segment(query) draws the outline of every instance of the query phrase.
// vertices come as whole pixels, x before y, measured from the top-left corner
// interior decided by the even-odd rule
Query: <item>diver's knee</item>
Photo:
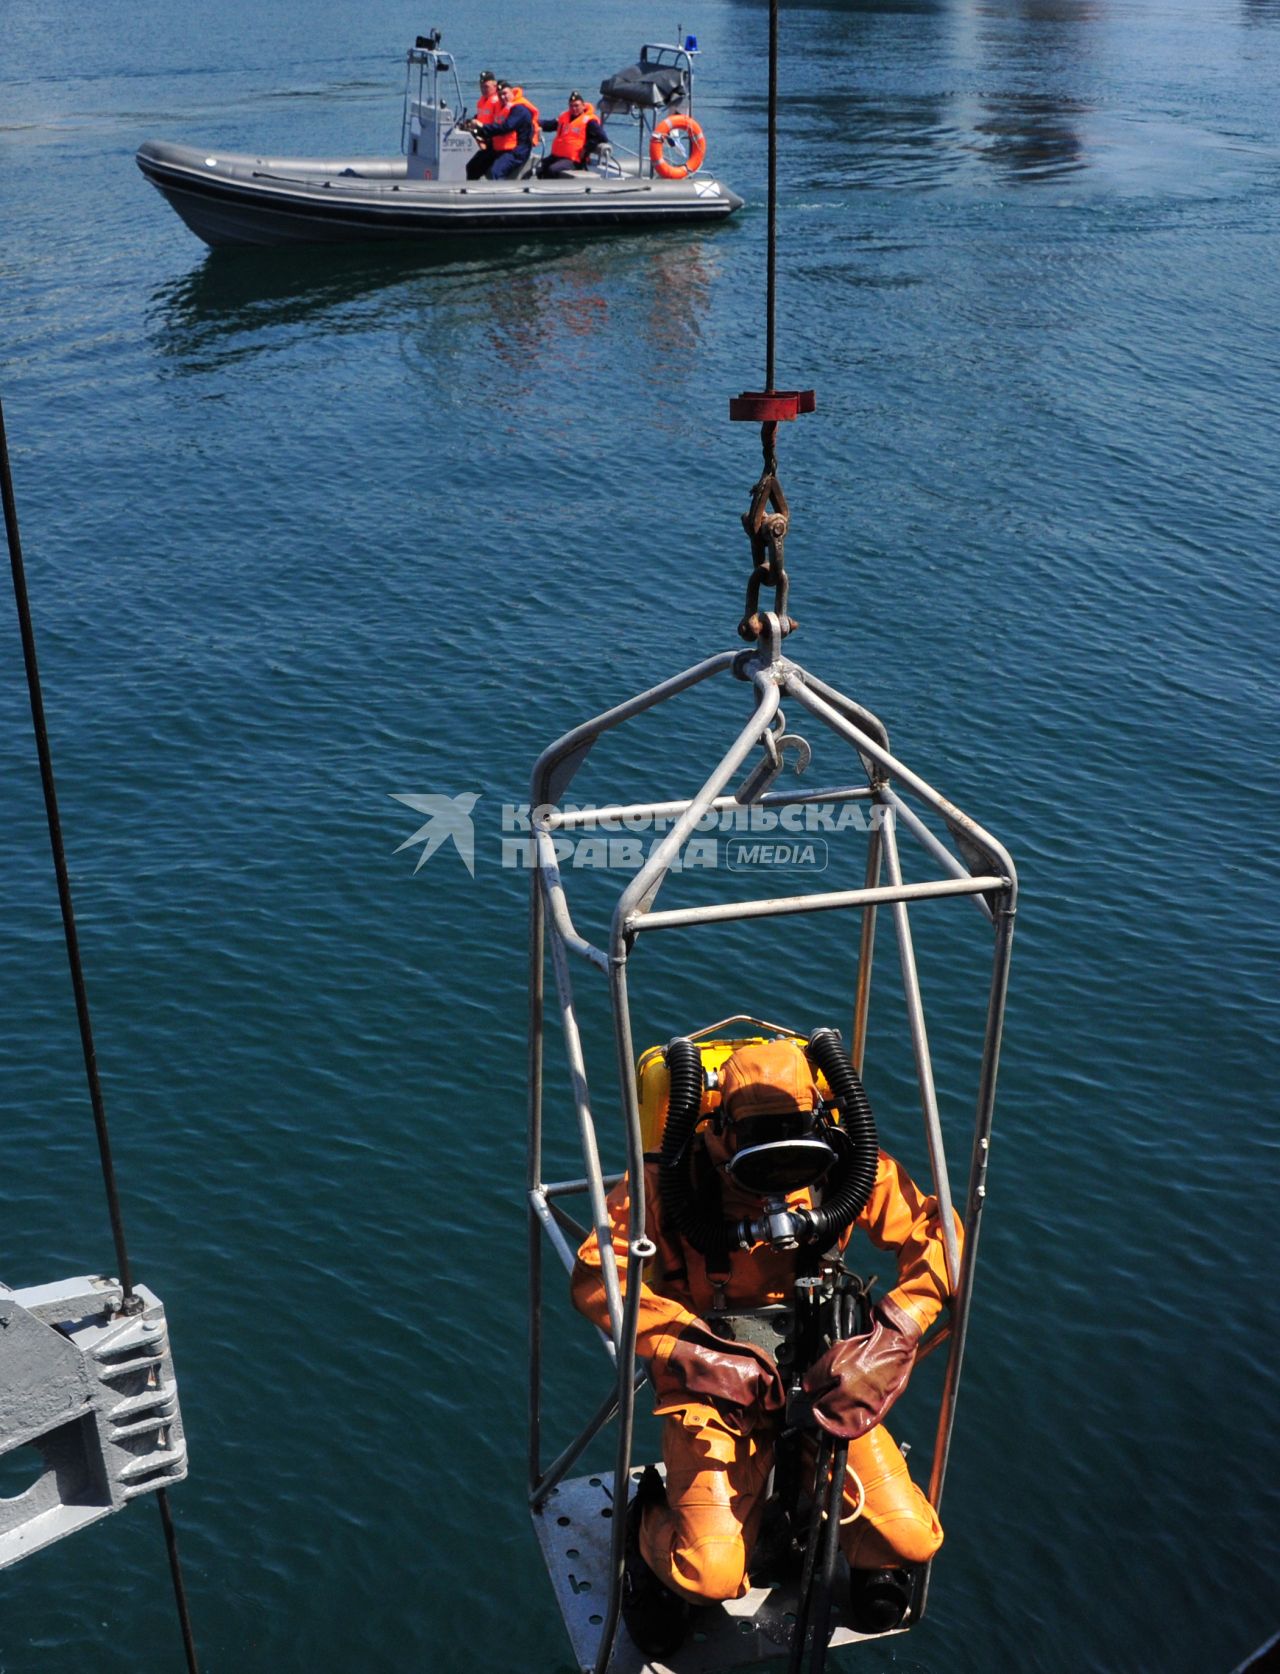
[[[723,1602],[741,1597],[746,1589],[746,1556],[744,1543],[739,1533],[734,1535],[696,1537],[674,1554],[676,1578],[683,1588],[709,1602]]]
[[[841,1545],[847,1559],[855,1569],[872,1569],[902,1565],[922,1565],[932,1558],[942,1544],[943,1531],[927,1501],[913,1513],[874,1519],[858,1518],[842,1532]]]
[[[858,1567],[872,1567],[886,1562],[914,1565],[924,1564],[932,1558],[942,1544],[943,1531],[931,1507],[925,1502],[913,1514],[894,1516],[878,1522],[868,1533],[872,1537],[866,1542],[858,1560]]]
[[[932,1558],[942,1544],[942,1529],[935,1520],[912,1519],[902,1525],[883,1531],[887,1535],[888,1543],[902,1563],[913,1565],[923,1564]]]

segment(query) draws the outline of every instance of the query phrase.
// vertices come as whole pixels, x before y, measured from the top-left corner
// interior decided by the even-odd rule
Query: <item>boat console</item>
[[[466,164],[478,147],[471,134],[460,126],[466,113],[455,61],[451,55],[439,51],[440,31],[432,31],[427,37],[419,36],[407,54],[401,149],[406,158],[408,179],[462,183],[466,180]]]

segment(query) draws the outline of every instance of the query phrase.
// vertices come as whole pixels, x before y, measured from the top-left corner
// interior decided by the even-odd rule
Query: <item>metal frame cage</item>
[[[629,989],[629,964],[641,938],[654,932],[797,913],[852,910],[861,916],[853,1011],[852,1059],[860,1073],[864,1057],[877,912],[889,908],[897,942],[927,1145],[944,1237],[952,1298],[945,1369],[927,1497],[939,1507],[949,1458],[973,1291],[1016,907],[1017,878],[1009,853],[994,837],[890,753],[887,730],[875,715],[781,654],[786,623],[770,614],[758,647],[715,655],[567,732],[541,755],[532,777],[529,1029],[528,1218],[530,1282],[529,1503],[580,1666],[585,1671],[643,1665],[617,1636],[636,1393],[646,1374],[634,1355],[640,1284],[656,1249],[646,1234],[644,1193],[631,1194],[627,1283],[621,1285],[613,1257],[606,1191],[571,975],[571,956],[608,980],[628,1173],[642,1178],[643,1157]],[[705,815],[736,806],[776,807],[855,800],[880,807],[868,834],[864,885],[855,888],[655,910],[658,891]],[[963,1256],[955,1235],[950,1182],[909,913],[918,901],[966,897],[994,931],[994,945],[967,1186],[963,1203]],[[573,810],[558,806],[599,736],[723,672],[751,684],[755,702],[750,718],[693,799]],[[548,1465],[542,1463],[543,1243],[571,1270],[576,1246],[595,1230],[611,1317],[604,1345],[615,1366],[614,1384],[568,1446]],[[623,889],[612,912],[607,948],[596,947],[578,932],[571,917],[553,835],[629,816],[665,816],[675,823]],[[543,1179],[545,968],[548,950],[584,1165],[582,1178],[548,1183]],[[857,753],[867,781],[803,792],[770,790],[790,742],[807,755],[805,742],[783,734],[782,697],[793,700]],[[565,1529],[582,1538],[578,1502],[588,1487],[603,1500],[607,1600],[588,1590],[564,1562]],[[619,1421],[613,1480],[568,1481],[568,1471],[613,1418]],[[738,1621],[731,1656],[706,1647],[697,1667],[727,1666],[786,1651],[786,1637],[750,1645],[750,1622]],[[910,835],[941,875],[904,882],[898,832]],[[580,1226],[566,1211],[563,1200],[584,1194],[590,1203],[590,1227]],[[941,840],[921,816],[921,808],[941,818],[954,847]],[[734,793],[729,788],[757,749],[766,752]],[[927,1591],[927,1570],[909,1619],[920,1620]]]

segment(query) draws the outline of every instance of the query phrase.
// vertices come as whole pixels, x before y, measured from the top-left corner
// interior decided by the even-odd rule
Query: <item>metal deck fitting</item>
[[[24,1492],[0,1501],[0,1569],[118,1510],[136,1498],[182,1480],[187,1475],[187,1455],[163,1305],[145,1285],[134,1287],[142,1309],[131,1316],[119,1312],[123,1293],[117,1281],[96,1275],[14,1291],[0,1283],[0,1456],[30,1446],[38,1474]]]

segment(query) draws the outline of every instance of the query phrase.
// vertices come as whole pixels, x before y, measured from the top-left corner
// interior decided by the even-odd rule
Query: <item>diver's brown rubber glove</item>
[[[872,1310],[872,1329],[866,1334],[836,1341],[814,1364],[804,1376],[803,1387],[812,1402],[813,1418],[822,1428],[840,1439],[857,1440],[881,1422],[908,1382],[921,1332],[912,1317],[885,1297]]]
[[[660,1404],[679,1400],[683,1396],[713,1403],[735,1420],[745,1435],[767,1413],[780,1411],[785,1404],[785,1391],[776,1363],[764,1350],[751,1343],[722,1339],[701,1323],[690,1323],[681,1330],[664,1362],[652,1364],[652,1379]]]

